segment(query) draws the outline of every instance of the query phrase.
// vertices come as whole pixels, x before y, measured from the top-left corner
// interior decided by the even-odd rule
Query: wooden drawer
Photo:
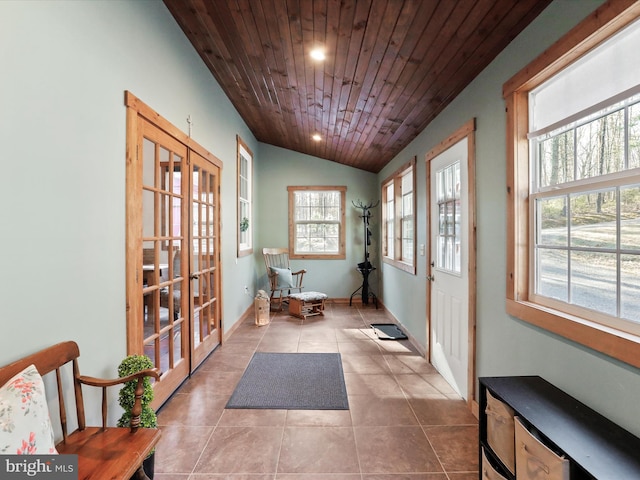
[[[515,420],[516,480],[569,480],[570,476],[570,466],[568,460],[558,455],[550,449],[528,431],[517,416]]]
[[[507,478],[500,474],[491,464],[487,458],[483,447],[482,452],[481,480],[507,480]]]
[[[515,443],[514,424],[514,411],[507,405],[491,395],[488,389],[486,393],[487,401],[485,412],[487,428],[487,441],[492,450],[509,470],[511,473],[515,473],[515,462],[514,447]]]

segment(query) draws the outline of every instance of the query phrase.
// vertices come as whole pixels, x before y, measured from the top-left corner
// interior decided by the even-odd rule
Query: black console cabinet
[[[480,392],[479,403],[480,409],[479,442],[494,467],[506,478],[511,479],[515,478],[493,453],[487,442],[487,422],[485,413],[487,398],[487,389],[495,397],[511,407],[529,428],[534,431],[541,441],[551,449],[564,456],[570,461],[571,480],[629,480],[640,479],[640,439],[538,376],[526,376],[522,377],[480,377]]]

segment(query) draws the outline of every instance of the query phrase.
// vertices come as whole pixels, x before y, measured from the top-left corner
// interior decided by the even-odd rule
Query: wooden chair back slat
[[[78,425],[78,430],[83,430],[86,428],[85,415],[84,403],[82,390],[82,386],[78,379],[80,375],[77,357],[73,361],[74,390],[75,397],[76,401],[76,406]]]
[[[59,416],[63,437],[66,441],[68,435],[68,431],[66,414],[66,410],[62,385],[62,380],[60,370],[60,368],[56,368],[55,373],[57,385],[57,391],[59,410]]]
[[[107,387],[103,387],[102,390],[102,428],[106,427],[107,415]]]
[[[280,268],[290,268],[290,263],[289,258],[288,249],[282,248],[263,248],[263,254],[268,274],[271,267]]]

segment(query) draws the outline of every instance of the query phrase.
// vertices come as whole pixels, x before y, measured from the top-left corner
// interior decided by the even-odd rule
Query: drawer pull
[[[548,465],[547,465],[528,450],[526,444],[521,443],[521,449],[523,453],[527,456],[527,469],[530,473],[531,470],[536,471],[542,470],[548,475],[550,471]],[[532,464],[534,464],[533,468],[528,467]]]
[[[498,412],[496,412],[487,407],[485,411],[485,413],[501,423],[505,423],[507,421],[512,419],[512,417],[506,417]]]

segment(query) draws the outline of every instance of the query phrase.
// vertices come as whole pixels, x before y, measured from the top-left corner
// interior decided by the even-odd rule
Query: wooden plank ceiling
[[[430,123],[552,0],[164,0],[165,4],[244,120],[259,141],[377,173]],[[317,46],[325,50],[326,58],[323,62],[313,61],[309,52]],[[321,141],[313,141],[312,134],[320,134]]]

